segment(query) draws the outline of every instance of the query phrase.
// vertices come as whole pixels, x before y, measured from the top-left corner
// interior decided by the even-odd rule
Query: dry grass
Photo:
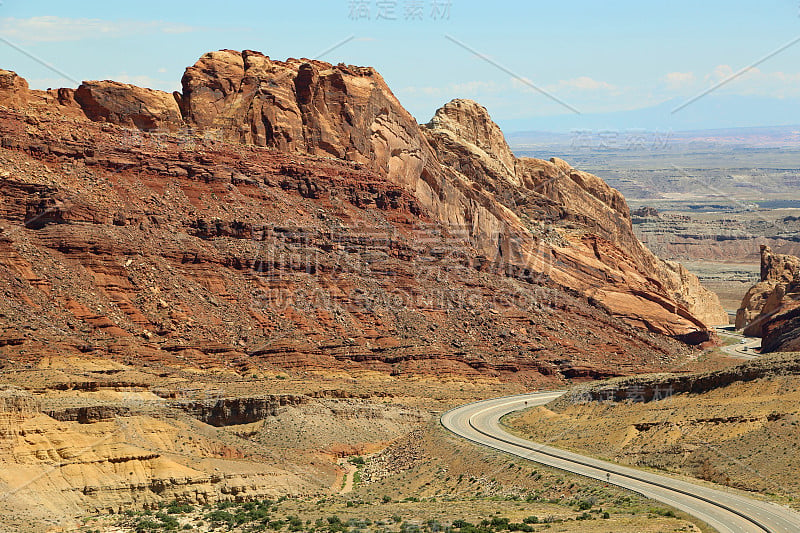
[[[445,531],[460,519],[478,526],[484,522],[483,531],[505,531],[504,522],[525,524],[531,531],[608,533],[626,531],[649,533],[706,531],[703,525],[692,523],[689,518],[639,496],[602,483],[565,474],[464,442],[433,424],[427,429],[401,440],[384,452],[367,459],[359,469],[362,478],[352,493],[322,498],[300,498],[283,500],[269,508],[267,519],[239,525],[218,524],[218,530],[242,532],[273,528],[285,531],[292,529],[290,523],[293,518],[301,531],[331,531],[331,522],[345,524],[349,531]],[[143,519],[154,518],[138,516],[105,517],[92,520],[83,528],[91,530],[113,525],[128,533]],[[181,527],[187,524],[197,531],[211,531],[213,523],[208,517],[213,508],[194,510],[191,514],[177,516]],[[244,512],[242,503],[223,509],[233,516]],[[394,470],[383,472],[388,455]]]
[[[664,400],[645,403],[590,403],[570,405],[556,412],[542,406],[507,418],[506,423],[516,432],[528,438],[626,464],[690,476],[794,503],[800,495],[800,480],[797,476],[800,466],[800,376],[782,375],[746,383],[738,382],[700,394],[679,394]]]

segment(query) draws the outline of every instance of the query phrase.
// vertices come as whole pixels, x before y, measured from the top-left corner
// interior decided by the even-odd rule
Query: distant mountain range
[[[503,120],[498,121],[504,131],[513,132],[508,136],[513,145],[522,138],[529,142],[552,144],[560,139],[569,145],[578,133],[631,135],[662,134],[672,133],[673,139],[681,139],[687,142],[697,140],[716,143],[778,146],[785,144],[796,146],[800,145],[800,99],[793,98],[779,99],[751,96],[723,95],[707,95],[677,110],[686,100],[673,99],[652,107],[619,112],[587,114],[571,114]]]
[[[578,150],[607,151],[651,151],[655,149],[666,151],[693,149],[734,148],[790,148],[794,150],[800,149],[800,125],[766,126],[682,131],[660,130],[649,130],[642,128],[634,128],[617,130],[607,129],[576,129],[568,133],[545,131],[518,131],[507,135],[509,145],[516,151],[524,151],[539,148],[565,148]]]

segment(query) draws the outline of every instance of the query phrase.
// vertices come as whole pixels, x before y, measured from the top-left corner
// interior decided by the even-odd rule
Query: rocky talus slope
[[[791,313],[800,303],[800,258],[794,256],[774,253],[768,246],[761,246],[761,281],[748,290],[743,299],[740,308],[737,312],[736,323],[737,329],[743,329],[746,335],[764,337],[763,351],[792,351],[800,347],[793,339],[799,335],[790,333],[797,326]]]

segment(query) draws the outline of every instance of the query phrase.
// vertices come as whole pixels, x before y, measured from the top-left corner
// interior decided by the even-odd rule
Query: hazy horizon
[[[557,5],[510,1],[497,6],[469,0],[355,0],[293,4],[244,1],[231,10],[189,2],[114,3],[90,1],[77,4],[46,0],[8,1],[0,4],[0,67],[18,72],[35,88],[73,86],[85,79],[111,79],[168,91],[179,89],[182,72],[205,52],[224,48],[258,50],[274,58],[304,57],[376,67],[403,104],[421,122],[427,122],[439,106],[456,97],[478,100],[507,131],[589,128],[654,128],[674,130],[800,124],[800,21],[797,2],[774,1],[753,5],[747,2],[676,2],[667,6],[625,1],[613,5],[579,2]]]

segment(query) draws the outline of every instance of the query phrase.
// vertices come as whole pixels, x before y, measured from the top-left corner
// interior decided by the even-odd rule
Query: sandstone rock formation
[[[787,296],[783,304],[777,312],[762,323],[762,353],[781,352],[800,352],[800,283],[795,282],[787,288]]]
[[[696,278],[681,267],[659,261],[645,250],[632,234],[627,206],[620,194],[592,175],[573,170],[564,162],[542,172],[541,163],[516,161],[498,127],[492,121],[483,107],[471,101],[455,100],[438,111],[427,127],[421,130],[373,69],[291,59],[285,62],[274,61],[258,52],[225,50],[206,54],[184,73],[181,106],[186,122],[202,132],[245,143],[337,157],[365,164],[407,189],[440,220],[464,232],[487,257],[498,260],[497,250],[507,247],[512,256],[501,259],[516,268],[549,269],[550,257],[537,266],[537,257],[548,253],[536,234],[518,218],[518,205],[500,205],[473,188],[492,182],[487,192],[499,191],[511,199],[537,192],[571,208],[572,215],[555,217],[557,222],[573,217],[595,229],[614,233],[614,243],[632,249],[639,276],[611,275],[603,270],[618,270],[612,261],[589,279],[568,280],[575,268],[556,281],[583,291],[601,285],[600,291],[588,291],[625,318],[636,308],[632,321],[656,331],[691,338],[708,326],[728,321],[715,296],[702,288]],[[542,191],[535,190],[535,180],[523,184],[523,175],[529,175],[538,171]],[[603,288],[609,277],[616,278],[621,287]],[[604,216],[608,207],[622,216],[609,220]],[[595,261],[595,248],[581,251]],[[657,292],[657,297],[641,296]],[[563,172],[570,180],[560,179]]]
[[[4,177],[0,182],[0,252],[4,323],[1,349],[7,365],[29,364],[56,351],[66,355],[92,353],[116,360],[231,368],[246,375],[281,369],[293,372],[372,371],[395,375],[486,376],[534,383],[625,374],[644,369],[656,370],[680,361],[686,349],[614,318],[605,307],[575,291],[569,292],[546,276],[489,258],[464,236],[432,218],[409,191],[360,164],[167,133],[139,133],[110,124],[36,113],[36,109],[0,115]],[[504,214],[506,208],[488,203],[491,209]]]
[[[286,368],[325,369],[345,361],[374,364],[388,371],[421,359],[450,372],[521,371],[544,375],[602,375],[619,372],[591,362],[597,349],[590,332],[628,339],[628,330],[601,325],[616,320],[691,342],[707,341],[706,325],[725,321],[719,303],[682,267],[655,259],[634,237],[625,199],[595,176],[573,169],[563,160],[516,159],[483,106],[459,99],[444,106],[427,126],[418,126],[373,69],[302,60],[274,61],[257,52],[225,51],[206,53],[183,77],[183,93],[175,96],[111,82],[87,82],[75,91],[30,92],[36,104],[6,113],[0,125],[10,174],[2,183],[6,229],[5,259],[27,286],[13,288],[14,297],[54,311],[47,318],[79,333],[87,324],[94,334],[127,340],[129,351],[143,350],[155,357],[178,352],[202,360],[219,353],[236,359],[246,354]],[[538,310],[552,306],[587,317],[574,322],[575,332],[559,327],[556,354],[579,353],[570,365],[544,363],[552,341],[538,323],[554,320]],[[465,342],[462,334],[466,322],[446,310],[455,305],[485,323],[489,337],[499,336],[495,356],[485,339]],[[481,287],[468,304],[461,295],[442,291],[443,272],[453,283]],[[52,268],[67,256],[81,267],[57,278]],[[404,307],[418,313],[410,338],[400,312]],[[634,341],[606,350],[621,359],[635,350]],[[341,271],[373,272],[342,286]],[[297,295],[324,295],[324,310]],[[500,293],[506,310],[487,313]],[[219,315],[238,318],[230,324],[214,322]],[[105,122],[91,127],[78,115]],[[292,301],[291,312],[282,305],[288,294]],[[222,348],[204,346],[213,337]],[[77,289],[96,285],[91,295]],[[187,129],[168,134],[183,122]],[[312,256],[315,264],[297,264]]]
[[[88,81],[80,85],[74,94],[74,99],[83,110],[88,118],[94,121],[106,121],[146,131],[178,131],[183,124],[181,113],[175,97],[168,93],[112,81]]]
[[[740,307],[737,311],[736,324],[736,329],[743,329],[745,335],[761,337],[762,333],[761,329],[764,322],[777,313],[785,301],[787,294],[787,288],[800,274],[800,258],[793,256],[773,253],[769,247],[761,245],[761,281],[748,290],[743,299]]]
[[[716,297],[701,286],[697,278],[678,264],[661,261],[643,247],[633,233],[628,207],[622,195],[595,176],[572,168],[568,163],[556,158],[549,162],[527,158],[514,159],[499,129],[491,120],[485,108],[471,101],[455,100],[439,110],[425,132],[443,164],[467,179],[474,191],[486,193],[508,211],[491,213],[504,222],[503,231],[509,234],[511,246],[503,260],[519,265],[534,265],[563,285],[577,289],[596,298],[621,316],[656,331],[679,335],[680,330],[702,329],[704,324],[724,324],[727,319]],[[661,294],[657,297],[643,298],[644,294]],[[481,242],[479,226],[476,241]],[[603,246],[610,248],[601,254]]]
[[[347,449],[367,450],[395,438],[428,420],[430,416],[418,409],[388,406],[359,399],[330,399],[299,395],[211,400],[163,399],[136,386],[116,386],[98,381],[94,392],[54,391],[59,381],[53,380],[35,394],[16,387],[0,387],[0,484],[5,496],[0,505],[13,509],[14,517],[4,516],[0,521],[4,532],[21,521],[20,531],[47,530],[46,522],[72,530],[69,517],[94,513],[120,512],[131,508],[153,508],[177,500],[192,504],[274,498],[284,495],[327,494],[337,479],[332,465],[342,447],[331,446],[330,439],[339,437],[331,427],[342,426],[341,433],[349,433]],[[299,429],[317,424],[311,439],[296,439]],[[273,452],[278,447],[292,456],[291,464]],[[238,434],[264,433],[258,440],[246,440]],[[199,420],[206,417],[217,426],[236,425],[225,431]],[[77,412],[103,415],[72,418]],[[389,423],[375,424],[381,417]]]
[[[30,91],[27,81],[12,71],[0,69],[0,104],[12,107],[18,107],[26,105],[28,101]]]

